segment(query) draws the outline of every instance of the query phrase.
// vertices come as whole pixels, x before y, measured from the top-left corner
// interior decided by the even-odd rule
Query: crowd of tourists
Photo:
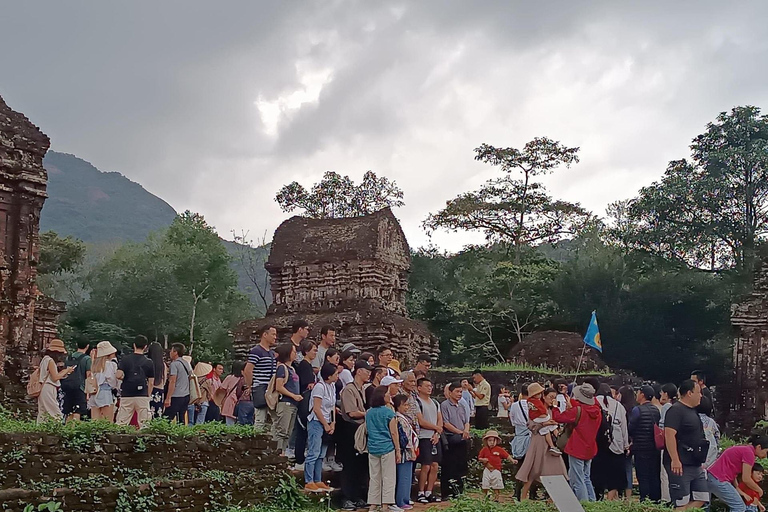
[[[719,428],[713,417],[713,398],[701,371],[679,384],[612,387],[590,376],[580,385],[562,380],[522,384],[516,397],[504,386],[496,396],[497,417],[508,418],[515,431],[508,451],[498,433],[489,429],[493,390],[479,369],[470,378],[445,385],[442,401],[435,400],[430,355],[419,355],[413,369],[402,369],[388,346],[366,353],[350,342],[337,349],[335,327],[322,326],[318,341],[308,340],[309,324],[300,319],[293,324],[289,343],[277,344],[277,332],[274,326],[263,326],[245,361],[233,363],[232,373],[222,380],[224,367],[219,363],[198,362],[193,366],[183,344],[174,343],[169,351],[139,335],[135,338],[132,352],[117,359],[117,349],[105,340],[93,349],[83,341],[71,355],[60,340],[52,340],[27,390],[38,399],[38,420],[78,421],[83,415],[140,427],[151,418],[164,417],[177,422],[196,424],[215,421],[266,428],[268,421],[279,452],[295,463],[294,470],[304,474],[304,489],[309,492],[330,492],[322,473],[339,472],[341,509],[408,510],[416,503],[434,503],[462,495],[469,467],[470,425],[484,432],[478,462],[483,466],[482,487],[496,500],[505,485],[502,478],[503,463],[517,464],[517,498],[529,500],[539,477],[563,475],[579,501],[630,499],[636,477],[640,499],[669,503],[679,510],[707,505],[714,494],[735,512],[762,510],[762,469],[756,460],[768,454],[768,437],[754,436],[749,446],[735,446],[719,453]]]

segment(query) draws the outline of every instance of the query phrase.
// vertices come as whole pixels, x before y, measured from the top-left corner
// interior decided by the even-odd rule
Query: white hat
[[[211,373],[213,368],[210,364],[202,362],[198,362],[193,371],[193,374],[199,377],[204,377]]]
[[[97,344],[96,349],[96,353],[97,357],[107,356],[116,353],[117,349],[108,341],[102,341]]]
[[[404,381],[401,379],[397,379],[391,376],[386,376],[382,378],[380,385],[383,386],[388,386],[392,384],[396,384],[401,383]]]

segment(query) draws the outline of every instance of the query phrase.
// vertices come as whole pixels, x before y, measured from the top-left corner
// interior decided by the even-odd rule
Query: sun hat
[[[531,397],[539,393],[545,392],[545,388],[538,383],[534,382],[528,386],[528,396]]]
[[[101,357],[106,356],[117,353],[117,349],[108,341],[102,341],[97,344],[96,351],[97,357]]]
[[[595,390],[593,386],[586,383],[576,387],[573,390],[573,397],[580,402],[586,405],[593,405],[595,402],[594,398],[595,394]]]
[[[188,355],[185,355],[181,357],[181,359],[191,365],[192,361],[192,357]]]
[[[383,386],[388,386],[392,384],[398,384],[403,382],[403,380],[401,379],[397,379],[391,376],[386,376],[382,378],[380,385]]]
[[[205,377],[212,372],[213,368],[210,364],[202,362],[198,362],[193,371],[193,374],[198,377]]]
[[[343,353],[346,352],[359,353],[362,351],[352,343],[347,343],[342,346],[341,352]]]
[[[393,370],[397,372],[399,374],[401,373],[400,362],[397,360],[393,360],[389,363],[388,368]]]
[[[492,437],[498,439],[501,443],[501,439],[497,431],[493,430],[488,430],[482,439],[484,440]]]
[[[46,350],[53,352],[57,352],[67,354],[67,350],[64,343],[61,339],[56,338],[52,339]]]

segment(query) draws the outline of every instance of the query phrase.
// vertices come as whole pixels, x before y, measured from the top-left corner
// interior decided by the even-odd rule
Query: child
[[[504,487],[501,471],[502,465],[502,460],[508,460],[515,464],[519,463],[500,446],[501,440],[497,432],[493,430],[489,430],[483,437],[483,447],[480,452],[478,457],[480,462],[485,465],[482,480],[482,488],[484,491],[493,490],[494,501],[498,501],[500,492]]]
[[[557,430],[558,426],[556,422],[552,420],[552,416],[549,404],[554,402],[557,394],[556,390],[550,388],[545,390],[539,383],[534,383],[528,386],[529,399],[528,404],[530,420],[543,425],[539,431],[539,435],[545,436],[549,449],[549,453],[554,456],[559,456],[563,453],[555,446],[552,433]],[[547,397],[546,403],[542,398]]]
[[[737,490],[744,500],[744,501],[747,506],[747,512],[756,512],[758,511],[763,512],[766,510],[760,501],[760,497],[757,492],[747,486],[740,480]],[[759,484],[763,479],[763,468],[758,462],[753,466],[752,473],[752,478],[754,482]]]

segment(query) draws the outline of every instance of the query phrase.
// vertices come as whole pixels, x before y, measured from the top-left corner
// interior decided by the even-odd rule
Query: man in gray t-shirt
[[[168,393],[164,402],[165,407],[164,416],[171,420],[175,419],[180,423],[184,423],[190,399],[190,376],[192,372],[191,366],[183,358],[187,347],[180,343],[176,343],[172,345],[170,353],[171,361],[169,368]]]
[[[329,348],[334,347],[336,332],[331,326],[323,326],[321,329],[321,338],[317,348],[317,354],[315,358],[312,362],[312,366],[317,369],[321,368],[325,361],[325,356]]]

